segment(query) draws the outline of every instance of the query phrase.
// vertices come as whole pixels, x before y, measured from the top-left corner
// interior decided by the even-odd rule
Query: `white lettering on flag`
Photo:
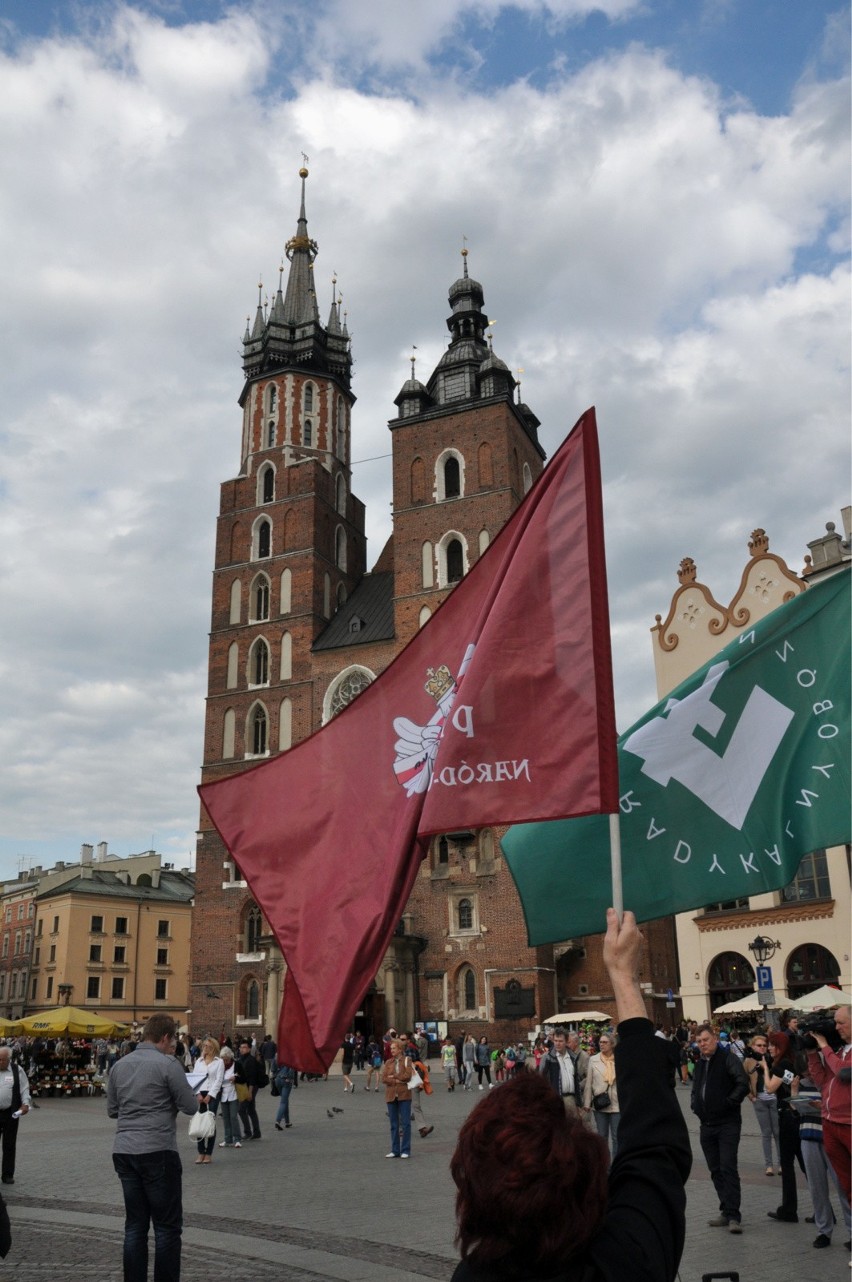
[[[713,736],[717,735],[727,715],[710,700],[729,665],[725,662],[710,668],[701,687],[682,700],[669,700],[665,715],[647,722],[624,741],[624,749],[643,759],[642,772],[664,787],[674,778],[736,829],[740,829],[769,766],[794,715],[792,711],[757,685],[753,688],[741,713],[725,752],[721,755],[695,738],[694,731],[699,726]]]

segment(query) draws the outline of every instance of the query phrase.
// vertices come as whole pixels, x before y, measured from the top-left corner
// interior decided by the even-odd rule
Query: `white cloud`
[[[355,339],[355,459],[388,453],[387,424],[415,342],[420,375],[430,370],[445,345],[446,289],[460,269],[461,234],[469,236],[471,272],[484,284],[498,355],[524,372],[523,395],[541,419],[544,445],[551,451],[588,403],[597,403],[603,450],[619,720],[625,726],[653,697],[648,627],[668,605],[680,556],[691,554],[720,599],[734,591],[752,526],[765,525],[775,549],[799,566],[806,544],[847,499],[848,273],[833,264],[848,235],[847,82],[803,80],[787,115],[768,118],[724,102],[709,78],[685,77],[660,54],[637,46],[554,77],[546,90],[525,83],[478,93],[447,74],[421,77],[414,96],[386,80],[377,92],[344,80],[333,62],[314,77],[292,41],[242,10],[219,22],[175,29],[126,9],[83,41],[56,37],[1,56],[0,142],[6,162],[0,202],[0,254],[4,260],[0,584],[4,613],[0,750],[14,769],[2,826],[8,840],[104,837],[143,849],[153,827],[170,853],[185,850],[198,815],[194,793],[201,753],[206,639],[218,485],[239,466],[240,337],[259,271],[271,291],[283,244],[295,229],[300,151],[309,152],[308,219],[321,248],[315,278],[325,308],[336,268]],[[371,553],[376,556],[389,530],[390,466],[388,459],[355,468],[354,491],[367,502]],[[357,20],[365,49],[383,10],[326,6],[321,25],[302,36],[313,58]],[[410,55],[425,58],[460,20],[460,3],[427,7]],[[398,72],[408,64],[394,29],[382,54]],[[528,6],[551,21],[573,17],[575,5]],[[477,9],[498,21],[497,4]]]

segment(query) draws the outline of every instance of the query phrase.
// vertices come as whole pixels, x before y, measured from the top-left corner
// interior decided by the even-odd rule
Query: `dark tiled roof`
[[[161,872],[160,887],[133,885],[127,885],[113,873],[105,871],[94,871],[91,877],[76,876],[36,896],[41,900],[76,892],[87,895],[167,902],[189,902],[195,895],[194,883],[184,875],[167,871]]]
[[[327,626],[314,643],[313,651],[322,651],[394,638],[393,590],[394,582],[392,572],[374,572],[364,577],[349,599],[342,605]],[[360,625],[353,629],[353,622],[357,619]]]

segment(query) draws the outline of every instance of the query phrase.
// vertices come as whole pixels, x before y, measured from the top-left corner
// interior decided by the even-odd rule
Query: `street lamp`
[[[770,939],[759,935],[747,946],[753,954],[759,966],[763,965],[774,956],[776,949],[781,947],[780,941],[773,941]]]

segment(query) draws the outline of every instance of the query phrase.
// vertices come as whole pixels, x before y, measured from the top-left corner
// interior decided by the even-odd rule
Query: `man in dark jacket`
[[[251,1051],[251,1044],[244,1039],[239,1045],[239,1056],[235,1063],[235,1083],[247,1088],[249,1093],[248,1098],[241,1100],[238,1106],[238,1114],[244,1130],[244,1141],[261,1139],[260,1126],[256,1109],[255,1100],[258,1088],[258,1063]]]
[[[720,1214],[709,1221],[711,1227],[727,1227],[731,1233],[741,1233],[741,1192],[737,1161],[741,1130],[741,1105],[749,1090],[749,1082],[740,1059],[722,1047],[714,1030],[709,1024],[699,1026],[696,1039],[700,1055],[695,1067],[691,1098],[692,1110],[700,1120],[700,1142],[720,1204]]]

